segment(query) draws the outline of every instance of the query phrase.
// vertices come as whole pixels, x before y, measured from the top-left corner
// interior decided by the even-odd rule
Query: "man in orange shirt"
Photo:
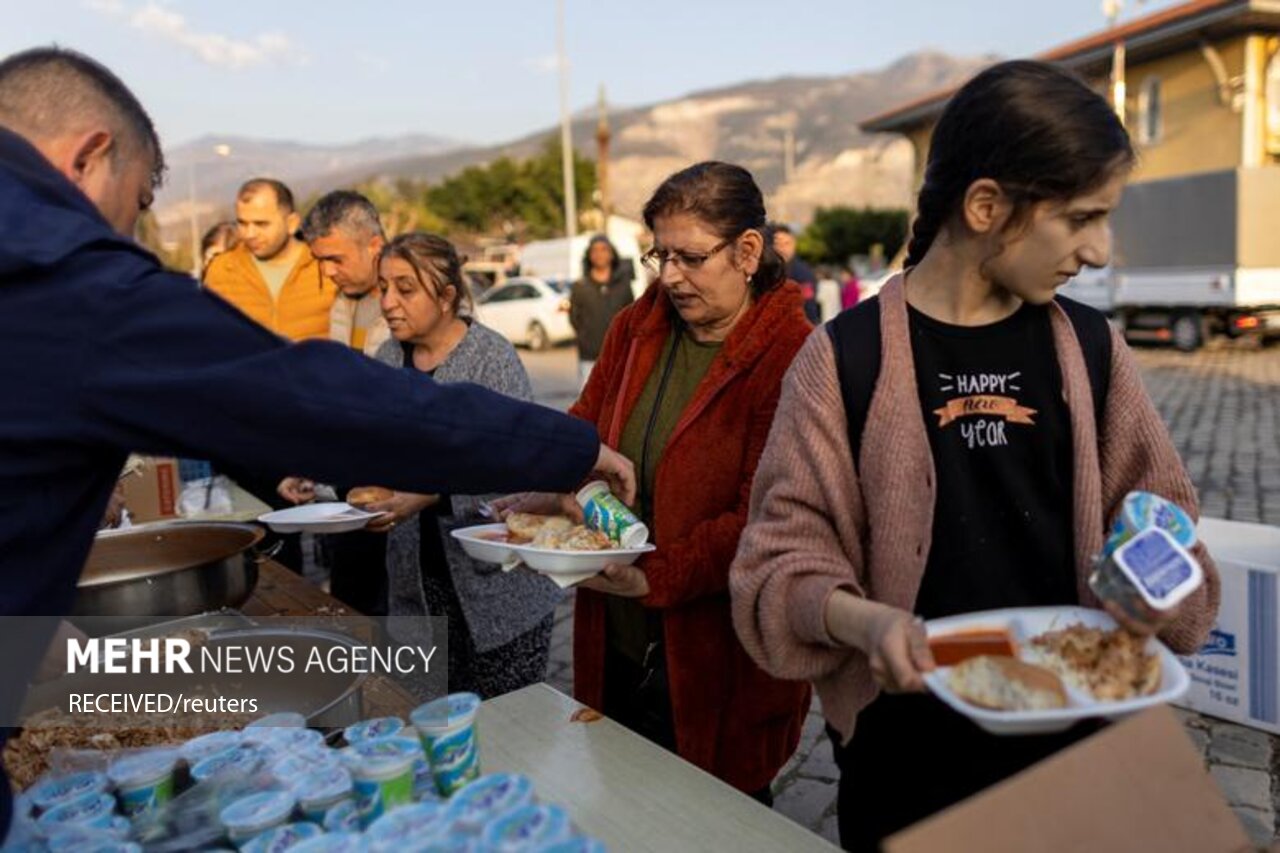
[[[259,324],[282,336],[295,341],[328,337],[330,310],[336,295],[335,285],[322,275],[321,268],[304,243],[295,236],[300,223],[291,191],[282,182],[258,177],[240,187],[236,204],[236,220],[241,242],[238,247],[217,257],[210,266],[205,279],[207,288],[230,302]]]

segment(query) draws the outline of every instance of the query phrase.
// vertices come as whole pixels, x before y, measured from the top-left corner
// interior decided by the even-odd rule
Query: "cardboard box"
[[[160,520],[177,518],[177,501],[181,485],[179,478],[177,460],[172,458],[141,457],[141,467],[137,474],[126,475],[123,479],[126,505],[133,523],[138,524]]]
[[[1197,853],[1237,853],[1255,848],[1205,770],[1202,759],[1171,710],[1162,706],[1138,714],[1101,732],[986,791],[885,840],[885,853],[1068,853],[1131,853],[1135,851],[1187,851]]]
[[[1181,657],[1192,679],[1192,687],[1179,706],[1280,735],[1280,661],[1280,527],[1205,518],[1198,525],[1198,533],[1213,556],[1221,574],[1222,593],[1219,618],[1205,645],[1197,654]]]

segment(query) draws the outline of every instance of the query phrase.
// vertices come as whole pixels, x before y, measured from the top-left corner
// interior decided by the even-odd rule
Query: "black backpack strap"
[[[1090,382],[1093,399],[1097,436],[1101,440],[1111,370],[1113,343],[1110,325],[1102,313],[1075,300],[1059,295],[1054,299],[1066,314],[1072,325],[1081,347]]]
[[[855,470],[858,466],[862,436],[881,365],[880,305],[877,297],[872,297],[841,313],[826,325],[826,330],[833,344],[837,373],[848,423],[848,432],[851,454]]]

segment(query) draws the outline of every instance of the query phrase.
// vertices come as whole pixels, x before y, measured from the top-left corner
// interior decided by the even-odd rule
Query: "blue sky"
[[[332,143],[413,131],[477,142],[501,142],[556,121],[555,0],[366,0],[362,3],[287,0],[4,0],[0,55],[50,41],[85,51],[112,67],[135,90],[152,113],[167,144],[177,144],[209,132]],[[615,104],[638,105],[728,83],[786,75],[839,74],[880,67],[911,51],[929,47],[961,55],[1028,55],[1103,27],[1101,0],[804,0],[766,3],[755,0],[566,0],[573,108],[590,105],[601,82]],[[1169,0],[1127,1],[1126,17],[1173,5]]]

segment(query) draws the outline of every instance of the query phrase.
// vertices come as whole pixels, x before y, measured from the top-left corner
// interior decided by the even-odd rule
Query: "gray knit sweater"
[[[497,565],[478,562],[469,558],[449,533],[453,529],[488,522],[477,513],[481,503],[494,496],[451,495],[452,514],[439,518],[449,570],[471,637],[478,651],[485,652],[505,644],[536,626],[558,603],[563,593],[548,579],[521,569],[504,574]],[[532,400],[532,388],[527,374],[512,345],[494,330],[472,321],[467,334],[434,373],[435,382],[470,382],[518,399]],[[398,524],[388,535],[387,564],[389,591],[389,616],[396,622],[426,617],[427,609],[421,585],[419,554],[420,539],[418,523]],[[375,358],[394,367],[404,367],[404,355],[401,343],[393,339],[382,345]]]

